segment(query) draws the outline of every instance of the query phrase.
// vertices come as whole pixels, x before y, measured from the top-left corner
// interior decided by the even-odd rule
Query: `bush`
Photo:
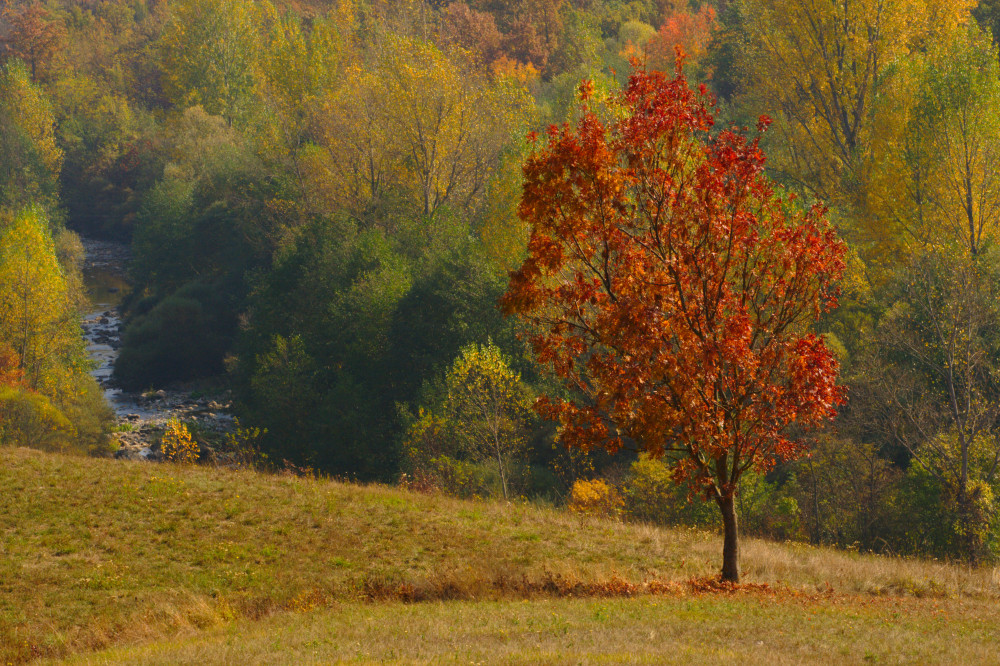
[[[690,497],[688,487],[674,482],[670,468],[662,461],[644,453],[631,465],[622,487],[628,518],[667,526],[718,527],[720,519],[718,510],[714,502],[704,501],[699,497]],[[742,479],[737,500],[737,509],[741,530],[747,534],[783,540],[801,538],[800,512],[798,502],[791,494],[795,483],[780,484],[767,481],[765,477],[748,471]]]
[[[235,419],[233,430],[224,435],[224,449],[231,463],[237,468],[263,471],[268,466],[268,456],[260,448],[260,439],[267,431],[254,426],[243,426],[239,419]]]
[[[200,450],[198,446],[194,441],[187,427],[183,424],[176,420],[172,420],[167,423],[167,428],[161,439],[161,450],[166,460],[177,463],[188,464],[196,462],[199,456]]]
[[[77,433],[69,419],[44,396],[32,391],[0,386],[0,443],[51,450],[66,450],[75,441]]]
[[[107,436],[115,423],[115,414],[105,399],[103,391],[89,375],[82,374],[77,376],[67,388],[73,391],[67,396],[68,391],[63,391],[63,399],[54,403],[72,425],[76,448],[94,455],[103,455],[110,454],[114,448],[112,440]]]
[[[478,498],[495,496],[502,494],[502,484],[497,468],[491,464],[484,464],[458,458],[456,445],[447,421],[421,408],[418,417],[409,427],[403,445],[403,473],[400,484],[412,489],[427,492],[440,492],[461,498]]]
[[[470,499],[496,497],[502,496],[502,482],[495,466],[452,458],[444,454],[425,460],[423,465],[402,476],[402,485],[411,489],[429,492],[441,492],[456,497]]]
[[[571,488],[567,504],[569,511],[585,516],[620,518],[624,508],[624,502],[618,490],[601,479],[589,480],[577,480]]]
[[[896,553],[930,555],[943,558],[958,558],[974,561],[996,561],[1000,546],[1000,518],[995,506],[994,489],[980,479],[971,479],[967,491],[967,502],[964,515],[954,489],[918,463],[913,462],[901,480],[895,497],[893,513],[896,519],[887,535],[886,540]]]
[[[623,491],[627,515],[632,519],[663,525],[708,526],[715,526],[719,520],[717,511],[714,506],[696,498],[692,500],[688,498],[688,489],[684,486],[680,486],[673,480],[671,471],[663,461],[652,457],[647,453],[642,453],[630,467],[623,484]]]
[[[193,284],[158,302],[145,313],[140,311],[126,326],[121,352],[115,366],[115,377],[124,389],[135,390],[219,374],[223,369],[223,357],[231,342],[235,329],[234,321],[230,321],[224,299],[220,294],[225,289],[199,284]]]

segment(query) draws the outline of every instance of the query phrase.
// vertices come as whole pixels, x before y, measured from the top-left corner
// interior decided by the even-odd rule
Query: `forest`
[[[778,217],[816,223],[837,256],[818,253],[795,270],[831,265],[814,307],[787,320],[840,375],[814,409],[835,418],[812,418],[801,404],[780,452],[761,457],[731,489],[743,533],[872,552],[994,563],[1000,558],[1000,88],[1000,3],[995,0],[456,0],[0,0],[0,443],[110,455],[119,425],[92,376],[81,334],[83,238],[126,242],[131,248],[122,345],[114,371],[117,385],[132,392],[181,385],[231,391],[239,428],[226,440],[248,449],[254,465],[470,497],[522,498],[635,521],[715,528],[719,513],[669,444],[681,435],[665,435],[628,409],[616,419],[625,434],[580,430],[589,385],[585,378],[567,379],[572,361],[538,342],[539,320],[516,294],[544,223],[537,211],[559,209],[544,193],[557,176],[541,170],[563,140],[592,121],[612,131],[638,86],[651,80],[698,116],[705,141],[763,155],[757,203]],[[702,358],[673,370],[698,375]],[[777,227],[756,239],[762,247],[783,230]]]

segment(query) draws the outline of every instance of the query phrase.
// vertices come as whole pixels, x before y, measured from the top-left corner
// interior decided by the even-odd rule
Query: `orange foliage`
[[[453,2],[441,10],[438,36],[443,42],[457,45],[475,53],[484,61],[488,63],[496,59],[500,52],[503,36],[497,28],[494,18],[491,14],[473,10],[465,2]]]
[[[539,78],[539,71],[531,63],[523,64],[502,55],[492,63],[491,68],[495,76],[509,79],[527,88]]]
[[[19,358],[12,348],[8,345],[0,344],[0,387],[19,387],[23,386],[23,370],[20,366]]]
[[[625,117],[606,127],[585,104],[578,129],[550,127],[548,143],[530,156],[524,168],[525,182],[519,214],[532,227],[528,258],[513,276],[503,304],[507,312],[526,315],[542,328],[532,339],[537,356],[573,387],[591,394],[591,406],[553,398],[540,401],[540,411],[563,422],[562,440],[586,448],[597,444],[615,451],[627,435],[655,454],[678,449],[690,455],[678,465],[677,475],[709,493],[730,493],[741,472],[751,464],[766,472],[777,460],[794,457],[801,449],[780,434],[790,424],[816,425],[830,416],[842,393],[835,385],[837,362],[820,337],[804,332],[810,320],[836,304],[836,281],[842,273],[844,247],[818,207],[798,213],[776,194],[764,172],[764,157],[757,142],[729,129],[712,137],[714,118],[705,97],[688,89],[686,78],[639,70],[618,98]],[[730,468],[721,478],[707,461],[727,460]]]
[[[68,31],[60,18],[47,9],[39,1],[19,5],[7,4],[2,7],[2,16],[9,23],[10,31],[8,45],[12,54],[25,62],[29,66],[33,80],[44,79],[55,70],[59,58],[66,45]]]
[[[676,49],[680,48],[689,64],[696,65],[706,56],[713,31],[717,25],[715,8],[705,3],[696,13],[686,10],[679,10],[667,17],[657,33],[646,45],[647,68],[665,71],[672,71],[674,67]]]
[[[530,319],[536,332],[531,338],[535,355],[582,398],[542,397],[535,406],[542,415],[560,422],[560,438],[571,447],[620,449],[626,437],[656,456],[669,452],[675,478],[719,503],[726,526],[724,578],[738,581],[734,499],[742,474],[751,467],[763,472],[802,453],[802,446],[785,434],[792,425],[816,426],[831,417],[844,395],[836,383],[838,364],[821,337],[808,332],[810,322],[836,305],[837,283],[844,269],[844,248],[819,206],[803,212],[777,194],[764,171],[765,159],[757,141],[733,130],[711,132],[715,121],[707,94],[692,91],[681,73],[671,80],[661,72],[638,70],[611,103],[618,106],[617,120],[607,125],[588,107],[588,85],[581,86],[583,101],[578,127],[550,127],[547,144],[537,148],[524,165],[524,188],[519,214],[531,227],[527,259],[512,276],[502,307]],[[762,117],[759,132],[770,122]]]

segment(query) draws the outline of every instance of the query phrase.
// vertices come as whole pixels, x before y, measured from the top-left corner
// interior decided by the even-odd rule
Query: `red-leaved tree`
[[[519,215],[532,227],[527,260],[513,274],[502,304],[506,312],[522,314],[534,323],[532,342],[538,361],[549,366],[582,399],[541,398],[535,407],[543,416],[561,421],[560,439],[569,446],[619,449],[626,439],[672,463],[675,478],[720,506],[724,525],[723,580],[739,580],[739,551],[735,498],[742,473],[751,468],[764,472],[780,461],[797,457],[804,449],[786,434],[792,424],[810,428],[831,417],[844,396],[835,382],[839,365],[820,337],[808,331],[818,315],[836,305],[837,283],[844,266],[844,248],[818,206],[803,212],[777,193],[765,173],[759,142],[731,129],[713,134],[712,102],[704,89],[692,92],[679,67],[675,77],[637,69],[622,92],[610,101],[612,121],[605,124],[590,107],[591,85],[581,85],[581,117],[577,126],[550,127],[546,144],[536,147],[524,166],[524,186]]]

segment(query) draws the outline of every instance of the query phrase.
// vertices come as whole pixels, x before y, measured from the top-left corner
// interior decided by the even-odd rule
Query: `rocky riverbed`
[[[127,245],[85,239],[86,260],[83,271],[85,285],[94,309],[84,316],[81,322],[89,356],[96,363],[91,373],[103,388],[108,402],[114,410],[116,418],[115,437],[117,444],[116,458],[159,460],[159,439],[168,420],[178,419],[188,423],[206,458],[214,455],[212,444],[233,430],[234,422],[231,413],[231,397],[228,393],[208,394],[190,387],[170,387],[138,393],[124,391],[114,383],[113,370],[121,343],[122,319],[119,307],[129,288],[126,278],[126,268],[129,257]]]

